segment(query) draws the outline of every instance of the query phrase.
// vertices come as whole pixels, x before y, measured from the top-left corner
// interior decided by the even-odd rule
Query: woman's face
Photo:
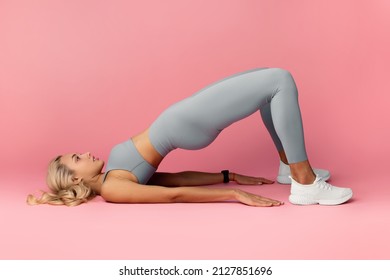
[[[61,162],[66,165],[70,169],[75,171],[75,176],[84,180],[88,180],[101,173],[101,171],[104,165],[104,161],[91,155],[92,154],[88,152],[83,154],[75,153],[66,154],[61,157]]]

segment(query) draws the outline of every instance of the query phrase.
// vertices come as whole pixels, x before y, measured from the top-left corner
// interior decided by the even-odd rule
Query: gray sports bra
[[[134,145],[132,138],[113,147],[110,153],[107,163],[105,173],[103,178],[103,182],[104,182],[109,171],[117,169],[129,171],[134,174],[137,178],[140,184],[146,184],[149,180],[151,176],[156,172],[156,168],[151,165],[143,158]]]

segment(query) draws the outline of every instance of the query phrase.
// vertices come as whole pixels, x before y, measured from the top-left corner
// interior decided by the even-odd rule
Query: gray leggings
[[[298,92],[293,77],[288,71],[278,68],[258,68],[238,73],[216,82],[202,89],[191,96],[172,105],[161,114],[152,124],[149,131],[149,136],[152,144],[161,155],[165,156],[171,151],[177,148],[192,150],[201,149],[212,143],[222,130],[232,124],[260,110],[263,121],[273,140],[278,151],[284,150],[289,163],[294,163],[307,160],[301,116],[298,100]]]

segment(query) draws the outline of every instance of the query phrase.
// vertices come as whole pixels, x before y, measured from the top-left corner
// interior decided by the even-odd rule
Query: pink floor
[[[43,178],[27,181],[23,180],[1,181],[0,195],[1,219],[0,259],[390,259],[389,187],[385,175],[372,173],[368,175],[362,172],[355,174],[351,170],[343,169],[335,163],[331,182],[336,185],[353,187],[355,195],[351,202],[338,206],[293,206],[287,201],[289,186],[277,184],[260,186],[242,186],[243,189],[285,201],[285,206],[272,208],[255,208],[236,203],[178,204],[163,204],[135,205],[106,203],[99,197],[87,204],[73,208],[50,206],[38,206],[32,207],[25,204],[25,198],[28,190],[34,191]],[[275,177],[276,162],[271,167],[262,166],[263,176]],[[20,184],[26,184],[24,188],[20,188]]]
[[[389,121],[390,87],[389,71],[390,27],[390,1],[275,1],[245,0],[217,1],[90,1],[2,1],[0,8],[0,259],[390,259]],[[284,68],[292,73],[297,84],[309,158],[314,167],[329,169],[332,175],[331,184],[353,188],[354,200],[339,206],[294,206],[288,203],[289,185],[242,186],[246,190],[285,201],[285,205],[277,208],[254,208],[237,203],[122,205],[105,203],[99,198],[87,204],[72,208],[49,206],[28,206],[25,202],[27,195],[45,189],[44,174],[47,162],[59,153],[90,152],[104,160],[113,146],[146,129],[163,109],[216,81],[238,72],[261,67]],[[276,178],[278,162],[272,142],[257,113],[223,132],[211,146],[196,152],[174,152],[168,156],[160,170],[170,172],[189,170],[217,172],[223,169],[270,178]]]

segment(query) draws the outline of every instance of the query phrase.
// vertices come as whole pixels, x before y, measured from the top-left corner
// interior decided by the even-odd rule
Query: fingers
[[[265,184],[272,184],[276,181],[271,180],[261,177],[256,177],[258,178],[253,178],[254,182],[255,182],[260,185]]]
[[[260,196],[254,195],[252,198],[252,202],[253,202],[252,206],[270,207],[275,206],[280,206],[284,204],[284,202],[268,198]]]
[[[260,201],[250,206],[265,207],[269,207],[280,206],[284,204],[283,202],[274,202],[264,201]]]
[[[275,181],[260,177],[259,179],[261,182],[261,184],[273,184]]]
[[[266,200],[262,200],[255,203],[257,204],[252,206],[256,206],[267,207],[280,206],[284,204],[284,203],[280,201],[272,201]]]
[[[282,202],[264,197],[238,189],[236,191],[237,196],[237,200],[244,204],[251,206],[257,206],[266,207],[275,206],[279,206],[283,204]]]
[[[270,206],[279,206],[284,204],[284,202],[272,199],[266,198],[262,197],[264,198],[262,198],[265,203]]]
[[[247,181],[246,183],[249,184],[256,184],[260,185],[265,184],[273,184],[275,181],[270,180],[265,178],[261,178],[262,177],[258,178],[252,178],[252,179]]]
[[[284,204],[284,202],[269,198],[260,196],[258,196],[260,200],[264,203],[269,206],[279,206]]]

